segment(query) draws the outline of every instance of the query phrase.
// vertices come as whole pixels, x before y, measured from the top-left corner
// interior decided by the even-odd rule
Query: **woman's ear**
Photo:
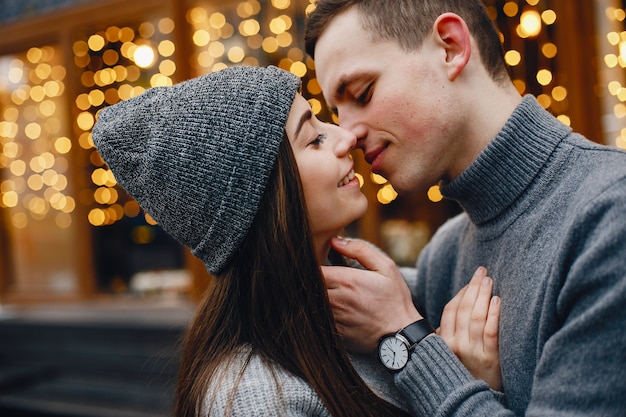
[[[458,77],[469,61],[471,54],[471,43],[469,30],[465,21],[459,16],[453,13],[444,13],[437,18],[433,26],[433,34],[437,43],[441,45],[445,50],[446,54],[446,62],[448,78],[452,81]]]

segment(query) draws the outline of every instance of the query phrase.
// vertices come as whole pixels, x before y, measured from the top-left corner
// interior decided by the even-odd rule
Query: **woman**
[[[298,92],[301,83],[296,76],[276,68],[236,67],[191,80],[172,87],[155,88],[101,112],[93,132],[94,143],[120,183],[163,228],[201,259],[215,278],[186,334],[177,390],[175,412],[177,416],[219,415],[352,416],[387,416],[408,415],[387,374],[368,358],[358,357],[351,362],[333,323],[320,266],[329,258],[331,238],[366,211],[367,202],[354,175],[350,152],[355,144],[355,136],[336,126],[322,123],[315,118],[306,100]]]

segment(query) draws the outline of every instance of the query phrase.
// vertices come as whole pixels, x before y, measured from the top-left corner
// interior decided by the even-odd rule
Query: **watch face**
[[[379,357],[382,363],[390,370],[398,370],[403,368],[408,361],[408,348],[404,342],[392,335],[384,338],[379,345]]]

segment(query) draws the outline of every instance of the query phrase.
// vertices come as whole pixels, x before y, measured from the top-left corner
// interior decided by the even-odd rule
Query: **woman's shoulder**
[[[228,360],[223,362],[210,385],[206,396],[202,415],[215,416],[231,415],[236,416],[274,416],[278,415],[293,416],[329,416],[328,412],[314,390],[307,382],[285,370],[277,364],[266,359],[260,355],[253,353],[249,347],[243,347]]]

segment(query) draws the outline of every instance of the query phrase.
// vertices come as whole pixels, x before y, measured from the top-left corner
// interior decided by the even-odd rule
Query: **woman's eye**
[[[325,140],[326,138],[326,134],[324,133],[320,133],[311,143],[310,141],[310,145],[317,146],[321,145]]]

